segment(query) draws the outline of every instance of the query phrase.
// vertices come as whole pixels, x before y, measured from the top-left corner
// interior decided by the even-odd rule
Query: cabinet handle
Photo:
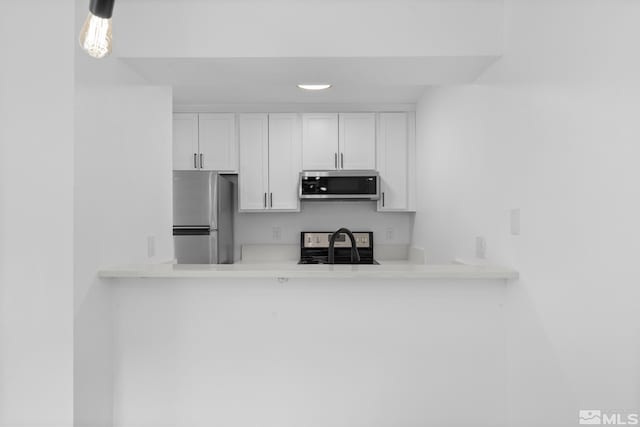
[[[264,207],[266,210],[267,206],[267,194],[265,191],[264,196]]]
[[[270,207],[273,208],[273,193],[270,193]]]
[[[194,153],[194,169],[195,169],[199,168],[197,166],[197,153]]]
[[[344,169],[344,154],[342,153],[340,154],[341,160],[341,168]]]
[[[382,205],[384,208],[385,204],[385,192],[382,192]]]
[[[334,165],[335,169],[338,169],[338,166],[337,153],[334,153]]]
[[[204,154],[200,153],[200,167],[201,169],[204,168],[203,159],[203,155]]]

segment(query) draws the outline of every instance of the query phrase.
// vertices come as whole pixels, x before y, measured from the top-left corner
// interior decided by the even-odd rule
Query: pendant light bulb
[[[110,18],[109,19],[101,18],[90,12],[82,28],[80,35],[80,46],[91,56],[98,59],[103,58],[111,53],[112,49],[112,22]]]
[[[90,0],[89,10],[90,12],[82,28],[79,39],[80,45],[89,55],[95,58],[103,58],[111,53],[112,47],[112,24],[111,19],[115,0]]]

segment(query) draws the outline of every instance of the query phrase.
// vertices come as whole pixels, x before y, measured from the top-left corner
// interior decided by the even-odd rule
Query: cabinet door
[[[208,113],[199,115],[199,144],[200,150],[198,159],[200,168],[204,170],[211,170],[233,172],[237,172],[238,166],[238,157],[236,135],[235,114],[230,114]]]
[[[268,176],[268,114],[240,114],[239,119],[239,134],[240,160],[238,181],[239,210],[267,210]]]
[[[199,152],[198,147],[198,114],[177,113],[173,115],[173,170],[191,170],[198,169],[199,165],[197,156]]]
[[[303,114],[303,129],[302,166],[304,170],[332,170],[337,169],[338,147],[338,114]]]
[[[340,114],[339,119],[339,168],[350,170],[366,169],[371,170],[376,168],[376,122],[374,113],[351,113],[347,114]]]
[[[301,128],[298,114],[269,114],[269,205],[270,209],[299,211],[299,196],[298,192],[299,180],[299,174],[301,170]]]
[[[412,178],[414,169],[413,164],[414,158],[412,138],[413,134],[410,130],[410,116],[406,113],[381,113],[378,118],[377,153],[377,166],[381,179],[381,195],[378,205],[378,211],[408,211],[413,209],[413,203],[411,193],[413,186]]]

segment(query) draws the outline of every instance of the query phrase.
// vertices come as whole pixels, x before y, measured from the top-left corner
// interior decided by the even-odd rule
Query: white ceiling
[[[369,58],[235,58],[213,59],[165,59],[133,58],[121,59],[151,84],[169,85],[174,88],[174,104],[281,103],[415,103],[428,85],[460,84],[472,82],[498,58],[491,56],[471,57]],[[299,83],[330,83],[334,86],[326,92],[306,92],[295,87]]]

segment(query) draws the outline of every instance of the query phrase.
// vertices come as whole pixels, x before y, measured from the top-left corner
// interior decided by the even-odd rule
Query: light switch
[[[156,250],[155,245],[155,236],[152,235],[147,237],[147,252],[148,258],[153,258],[155,255]]]
[[[476,238],[476,246],[475,250],[476,254],[476,257],[480,259],[485,259],[486,257],[486,240],[483,236],[479,236],[477,237]]]
[[[517,236],[520,235],[521,230],[520,221],[520,208],[510,209],[510,229],[511,235]]]
[[[386,231],[386,240],[389,241],[393,240],[394,238],[394,229],[392,228],[387,228]]]
[[[273,240],[278,241],[282,240],[281,239],[281,227],[273,227],[272,230]]]

